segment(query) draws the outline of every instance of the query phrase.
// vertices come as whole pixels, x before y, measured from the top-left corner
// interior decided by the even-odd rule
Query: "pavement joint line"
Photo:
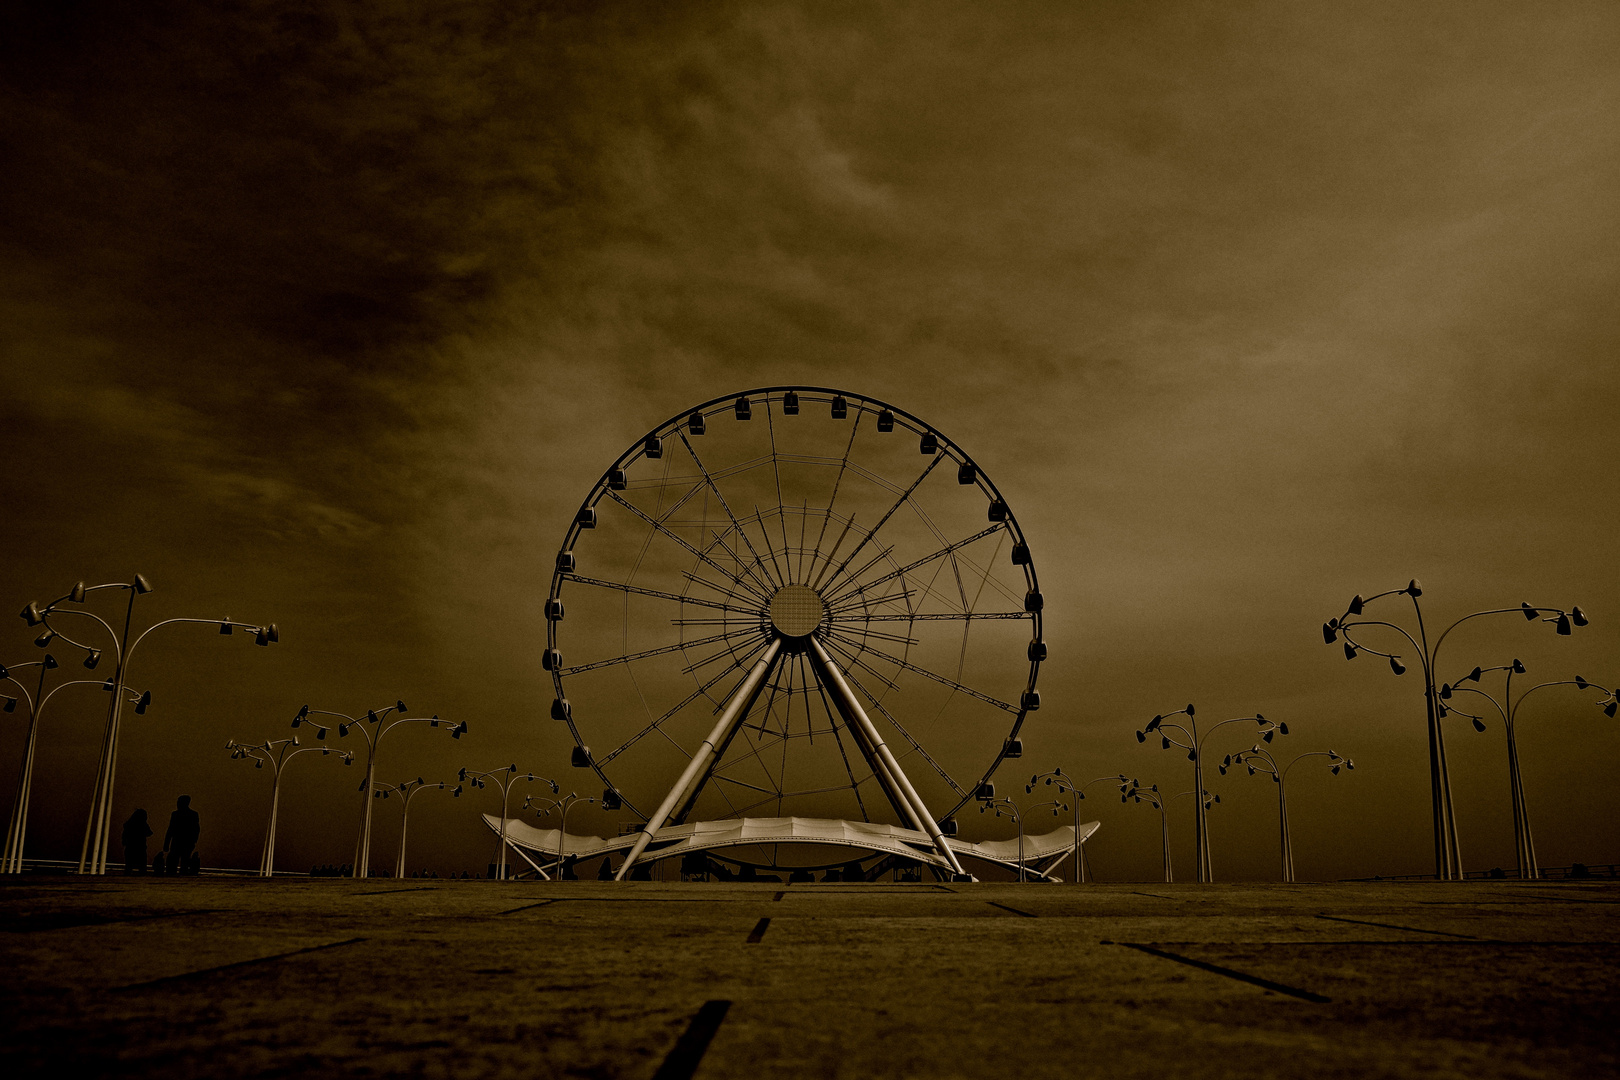
[[[1118,942],[1119,945],[1263,988],[1315,1003],[1329,1003],[1331,999],[1321,995],[1214,964],[1194,959],[1143,944],[1124,942]]]
[[[1131,894],[1180,902],[1184,902],[1184,898],[1167,896],[1159,894],[1137,891],[1133,890]]]
[[[112,988],[115,992],[150,988],[164,984],[288,958],[314,952],[337,948],[366,941],[363,936],[341,941],[303,948],[273,955],[225,964]]]
[[[559,902],[568,898],[549,898],[515,908],[495,913],[496,916],[503,916]]]
[[[26,927],[10,928],[0,927],[0,932],[15,933],[37,933],[49,931],[113,925],[133,922],[201,915],[217,913],[225,909],[195,909],[182,911],[148,914],[130,915],[107,918],[94,917],[92,921],[69,923],[53,926]]]
[[[782,900],[785,895],[785,891],[777,891],[773,897],[773,901],[778,902]]]
[[[387,895],[399,893],[407,893],[421,891],[435,891],[438,887],[427,886],[429,887],[421,887],[398,889],[389,889],[377,891],[372,891],[352,894],[356,896],[366,896]]]
[[[993,901],[986,901],[990,905],[1023,917],[1034,918],[1038,917],[1035,914],[1012,907],[1008,905]]]
[[[770,925],[771,921],[771,917],[761,917],[746,939],[746,943],[752,944],[756,944],[761,942]]]
[[[710,1000],[703,1004],[653,1076],[653,1080],[690,1080],[697,1071],[710,1042],[722,1023],[732,1003],[728,1000]]]
[[[1390,924],[1330,915],[1326,914],[1318,914],[1316,918],[1321,919],[1368,926],[1451,937],[1478,940],[1477,936],[1450,932],[1411,927],[1395,924]]]

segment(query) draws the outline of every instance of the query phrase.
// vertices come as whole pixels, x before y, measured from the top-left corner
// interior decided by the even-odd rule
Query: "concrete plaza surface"
[[[1620,887],[1604,884],[1523,883],[1274,885],[779,885],[411,880],[22,877],[0,886],[4,1073],[183,1077],[317,1075],[464,1077],[984,1077],[1613,1076],[1620,1067]]]

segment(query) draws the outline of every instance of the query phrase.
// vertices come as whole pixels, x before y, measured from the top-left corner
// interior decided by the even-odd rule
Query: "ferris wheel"
[[[821,387],[777,386],[711,399],[654,427],[617,458],[586,495],[559,550],[545,609],[549,637],[542,661],[555,691],[550,715],[574,736],[573,764],[600,776],[608,809],[622,805],[647,822],[618,873],[623,877],[661,828],[692,820],[809,814],[870,822],[889,815],[925,836],[958,874],[962,870],[946,841],[957,810],[983,790],[1004,758],[1021,756],[1024,718],[1041,705],[1036,683],[1043,659],[1042,598],[1028,544],[1003,494],[964,450],[924,420],[872,397]]]

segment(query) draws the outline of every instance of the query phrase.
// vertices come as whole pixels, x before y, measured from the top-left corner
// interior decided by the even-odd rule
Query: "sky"
[[[1123,774],[1190,791],[1190,764],[1132,734],[1153,715],[1196,702],[1201,719],[1262,714],[1289,722],[1289,753],[1332,748],[1358,764],[1338,777],[1304,763],[1288,789],[1299,876],[1326,879],[1432,871],[1421,682],[1323,644],[1320,625],[1350,600],[1421,580],[1430,628],[1483,608],[1580,604],[1593,621],[1567,639],[1513,616],[1473,620],[1449,640],[1440,676],[1521,658],[1536,679],[1620,680],[1620,583],[1613,569],[1620,489],[1612,416],[1620,338],[1620,14],[1609,4],[612,4],[211,4],[23,3],[0,14],[0,411],[0,584],[12,607],[143,572],[155,585],[135,615],[276,621],[283,640],[267,650],[202,627],[158,630],[128,666],[155,706],[125,729],[114,818],[193,794],[210,865],[253,866],[268,804],[268,780],[223,751],[224,740],[282,738],[301,704],[353,713],[396,701],[470,725],[461,743],[423,727],[389,737],[381,780],[514,764],[595,795],[548,709],[543,603],[569,520],[605,468],[652,427],[700,402],[761,385],[829,385],[894,403],[949,435],[996,481],[1028,539],[1046,598],[1042,702],[997,785],[1021,799],[1024,773]],[[1620,862],[1615,806],[1620,727],[1567,687],[1539,694],[1518,717],[1528,801],[1543,865]],[[77,857],[106,699],[72,687],[42,715],[29,855]],[[1504,729],[1493,716],[1484,734],[1448,727],[1464,866],[1513,865]],[[284,867],[350,860],[360,804],[354,771],[308,757],[289,768],[279,845]],[[1266,879],[1278,872],[1276,801],[1261,777],[1212,778],[1212,862],[1218,879]],[[494,847],[476,817],[497,807],[488,791],[414,803],[411,863],[444,871],[482,868]],[[1147,879],[1159,872],[1159,825],[1149,808],[1097,799],[1091,863],[1103,878]],[[0,716],[0,786],[14,789],[23,711]],[[1182,799],[1170,820],[1178,876],[1192,876],[1192,815]],[[0,664],[35,659],[34,630],[0,623]],[[399,818],[379,807],[378,858],[391,865]],[[619,819],[583,806],[569,828],[615,833]],[[968,838],[1010,836],[1008,824],[971,815]]]

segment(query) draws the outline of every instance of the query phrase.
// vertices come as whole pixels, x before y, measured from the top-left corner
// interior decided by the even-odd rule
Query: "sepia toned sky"
[[[276,648],[177,627],[155,633],[129,667],[157,704],[125,729],[116,817],[194,794],[210,863],[253,865],[269,784],[220,749],[225,739],[282,738],[300,704],[353,712],[395,701],[471,724],[458,745],[423,729],[389,737],[381,780],[516,763],[594,795],[547,710],[542,603],[567,521],[602,471],[649,427],[702,400],[754,386],[808,382],[877,396],[927,419],[974,455],[1017,512],[1042,577],[1051,654],[1021,760],[998,779],[1053,767],[1190,789],[1190,765],[1131,734],[1154,714],[1195,702],[1202,718],[1262,713],[1290,724],[1289,747],[1352,755],[1354,774],[1296,771],[1289,798],[1301,878],[1431,871],[1421,684],[1369,656],[1349,664],[1318,630],[1350,598],[1423,580],[1430,628],[1484,607],[1582,604],[1593,623],[1568,639],[1514,617],[1475,621],[1451,638],[1441,676],[1522,657],[1535,679],[1620,680],[1620,477],[1615,410],[1620,374],[1620,15],[1610,4],[766,4],[274,3],[12,4],[0,18],[0,522],[0,591],[11,608],[140,571],[155,582],[136,619],[191,615],[279,623]],[[1541,862],[1620,862],[1620,727],[1573,691],[1553,690],[1520,713],[1519,738]],[[77,855],[105,698],[68,689],[43,717],[30,855]],[[1448,729],[1465,866],[1513,865],[1502,723]],[[306,757],[289,774],[281,833],[283,866],[350,859],[358,772]],[[1218,878],[1266,878],[1277,871],[1275,791],[1260,778],[1214,777],[1213,860]],[[412,865],[481,869],[493,847],[474,817],[495,799],[415,802]],[[1102,877],[1149,878],[1160,865],[1152,810],[1098,799],[1092,861]],[[9,614],[0,626],[0,664],[35,658],[33,632]],[[10,797],[22,712],[0,716],[0,776]],[[1179,876],[1193,876],[1189,799],[1171,826]],[[379,862],[391,864],[397,818],[379,814]],[[569,825],[612,833],[616,820],[585,808]],[[1005,822],[964,822],[970,837],[1007,836]]]

